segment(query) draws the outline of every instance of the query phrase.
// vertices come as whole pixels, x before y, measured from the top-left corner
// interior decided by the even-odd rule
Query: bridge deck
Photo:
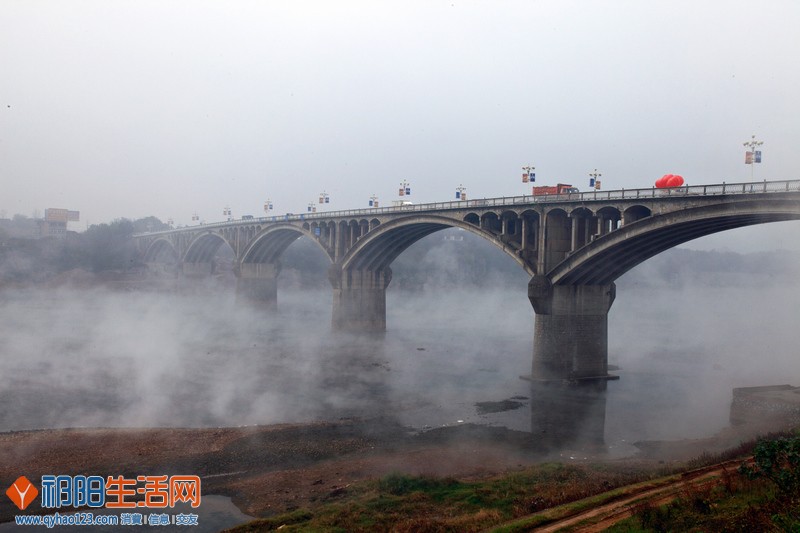
[[[323,219],[375,216],[478,208],[534,206],[539,204],[605,202],[617,200],[657,199],[667,199],[677,197],[692,197],[730,195],[745,195],[771,193],[794,192],[800,191],[800,180],[766,181],[761,182],[727,183],[691,186],[687,185],[679,187],[662,189],[654,188],[626,189],[532,196],[528,195],[418,204],[390,207],[368,208],[307,213],[268,216],[249,219],[202,224],[174,229],[134,235],[136,236],[164,234],[182,230],[195,230],[199,228],[213,228],[243,224],[263,223],[287,221],[309,221]]]

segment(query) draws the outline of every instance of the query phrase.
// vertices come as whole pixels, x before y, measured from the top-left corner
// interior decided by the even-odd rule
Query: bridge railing
[[[453,201],[374,208],[368,208],[304,214],[291,214],[279,215],[227,222],[212,223],[150,233],[145,235],[154,235],[184,230],[209,229],[226,226],[271,222],[327,219],[331,218],[362,217],[368,218],[383,214],[412,213],[453,209],[464,209],[494,207],[576,201],[580,202],[697,196],[756,194],[790,192],[800,192],[800,180],[766,181],[759,182],[727,183],[692,186],[688,185],[670,188],[658,188],[624,189],[604,191],[595,191],[534,196],[530,195]]]

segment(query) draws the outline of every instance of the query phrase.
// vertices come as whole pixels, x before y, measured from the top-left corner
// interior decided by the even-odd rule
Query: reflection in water
[[[605,428],[607,380],[588,380],[575,382],[557,381],[535,381],[531,383],[531,432],[544,451],[558,450],[566,448],[578,448],[596,451],[605,450],[604,432]]]

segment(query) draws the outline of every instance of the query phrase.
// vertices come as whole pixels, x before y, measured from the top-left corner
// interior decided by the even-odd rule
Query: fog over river
[[[531,371],[533,314],[524,283],[502,289],[442,288],[413,292],[389,288],[386,335],[358,336],[330,332],[331,290],[281,289],[278,313],[263,312],[237,302],[230,286],[189,294],[67,289],[6,289],[0,298],[0,431],[64,427],[229,426],[359,418],[385,417],[417,429],[471,423],[502,426],[536,434],[542,413],[557,421],[577,420],[568,431],[598,433],[610,449],[628,453],[631,441],[708,436],[727,425],[732,387],[788,383],[799,385],[797,308],[799,284],[753,282],[746,286],[662,282],[641,284],[622,280],[609,316],[609,360],[620,380],[611,382],[589,410],[540,398],[520,376]]]

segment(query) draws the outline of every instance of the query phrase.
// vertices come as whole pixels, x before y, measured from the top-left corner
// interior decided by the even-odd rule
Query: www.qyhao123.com
[[[17,525],[45,526],[49,528],[65,525],[88,526],[140,525],[157,526],[175,525],[184,526],[198,525],[198,515],[190,512],[171,512],[178,503],[195,509],[201,505],[201,482],[199,477],[194,475],[140,475],[133,478],[121,476],[43,475],[39,487],[23,476],[18,477],[5,493],[21,511],[35,510],[38,495],[39,506],[45,514],[22,514],[14,516]],[[95,514],[98,509],[120,509],[120,514]],[[76,512],[65,513],[61,510],[74,508]]]

